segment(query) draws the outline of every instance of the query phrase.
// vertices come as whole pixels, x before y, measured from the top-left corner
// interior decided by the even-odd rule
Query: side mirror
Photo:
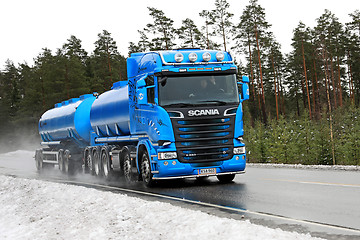
[[[249,88],[248,84],[244,82],[242,85],[242,93],[241,102],[249,99]]]
[[[247,83],[249,83],[249,77],[247,76],[242,76],[242,82]]]

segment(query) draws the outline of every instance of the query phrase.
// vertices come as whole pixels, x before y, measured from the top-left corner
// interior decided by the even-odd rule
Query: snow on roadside
[[[323,170],[335,170],[354,171],[360,171],[360,166],[358,165],[312,165],[292,164],[281,164],[261,163],[247,163],[247,166],[257,167],[272,168],[285,168],[304,169]]]
[[[214,216],[201,212],[183,208],[166,203],[151,201],[146,201],[139,198],[77,186],[34,180],[16,178],[0,175],[0,239],[133,239],[137,238],[142,239],[231,239],[274,239],[278,240],[287,239],[317,239],[310,236],[293,232],[288,232],[278,229],[273,229],[253,224],[248,221],[242,221]]]

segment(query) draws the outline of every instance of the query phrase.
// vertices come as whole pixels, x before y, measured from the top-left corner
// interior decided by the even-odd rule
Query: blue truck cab
[[[133,53],[127,60],[128,81],[115,82],[111,90],[99,95],[87,96],[87,100],[77,99],[74,110],[69,104],[50,110],[40,119],[39,130],[44,142],[49,148],[37,151],[37,157],[41,162],[58,164],[62,170],[76,165],[69,165],[72,161],[80,163],[86,171],[109,178],[116,172],[122,172],[126,181],[143,180],[148,187],[158,180],[194,177],[216,176],[222,182],[233,181],[235,174],[244,173],[246,162],[246,153],[243,141],[243,116],[242,103],[249,98],[248,78],[244,76],[239,82],[236,76],[237,68],[232,57],[228,52],[194,49],[180,49],[176,50]],[[73,126],[71,131],[54,120],[70,114],[84,118],[68,118],[69,126]],[[77,122],[86,122],[86,128],[77,129]],[[80,115],[75,112],[83,107],[86,111]],[[44,125],[45,122],[53,122],[54,126]]]

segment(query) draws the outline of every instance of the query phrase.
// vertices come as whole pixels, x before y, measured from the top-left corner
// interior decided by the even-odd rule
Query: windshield
[[[191,105],[212,104],[217,103],[221,104],[232,103],[239,103],[239,96],[236,78],[235,74],[229,74],[227,75],[217,75],[195,76],[167,77],[159,78],[159,104],[162,106],[170,106],[175,105],[182,106]]]

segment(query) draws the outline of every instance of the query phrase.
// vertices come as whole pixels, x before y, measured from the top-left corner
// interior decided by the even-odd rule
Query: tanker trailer
[[[82,153],[84,148],[90,144],[90,133],[91,129],[90,118],[90,108],[95,99],[93,93],[80,96],[79,98],[74,98],[55,104],[55,108],[46,111],[41,117],[39,121],[39,131],[42,141],[43,148],[36,150],[35,156],[36,166],[40,172],[43,168],[52,167],[55,165],[59,165],[59,169],[64,172],[73,172],[76,170],[81,168],[82,162]]]
[[[59,164],[66,171],[73,168],[80,168],[81,163],[85,171],[109,179],[118,173],[124,175],[126,181],[141,180],[148,186],[159,180],[182,178],[199,178],[215,176],[222,182],[231,182],[237,174],[245,173],[246,157],[245,145],[243,140],[242,103],[249,98],[248,78],[244,76],[238,81],[236,76],[237,68],[230,53],[212,50],[188,49],[173,50],[131,54],[127,61],[128,80],[115,83],[110,90],[95,97],[91,95],[85,99],[74,100],[70,103],[64,103],[45,113],[40,121],[39,128],[43,143],[49,148],[37,150],[36,157],[39,170],[45,164]],[[83,103],[85,109],[81,117],[75,118]],[[76,125],[82,120],[82,128]]]

